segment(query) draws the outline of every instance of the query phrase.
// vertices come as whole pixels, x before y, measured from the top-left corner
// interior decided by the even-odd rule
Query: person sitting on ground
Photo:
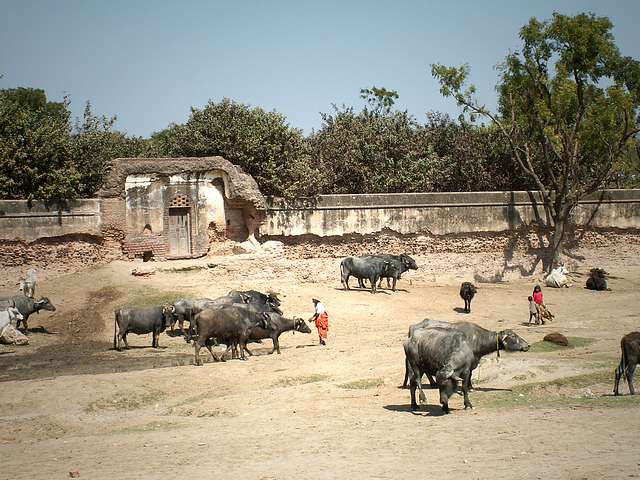
[[[326,341],[328,333],[329,322],[328,319],[328,315],[324,306],[320,301],[320,300],[314,297],[312,300],[315,309],[314,314],[308,321],[310,322],[315,321],[315,324],[318,331],[320,345],[326,345]]]

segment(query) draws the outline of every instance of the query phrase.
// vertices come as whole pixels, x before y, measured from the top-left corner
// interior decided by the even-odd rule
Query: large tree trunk
[[[556,210],[557,214],[555,216],[551,244],[552,260],[547,269],[548,272],[560,265],[560,256],[563,250],[564,241],[567,227],[570,220],[571,213],[574,207],[574,203],[564,203],[560,208]]]

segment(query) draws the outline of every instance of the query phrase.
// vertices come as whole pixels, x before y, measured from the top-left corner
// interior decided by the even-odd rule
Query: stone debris
[[[256,253],[257,249],[255,245],[248,241],[247,241],[240,243],[236,243],[232,248],[233,253],[236,254],[245,254]]]
[[[133,269],[131,273],[132,273],[133,276],[139,276],[146,277],[152,275],[154,275],[156,272],[155,268],[151,267],[141,266],[142,267],[137,267]]]
[[[567,337],[562,334],[558,332],[554,332],[547,334],[543,339],[543,341],[549,342],[562,346],[568,346],[569,344]]]

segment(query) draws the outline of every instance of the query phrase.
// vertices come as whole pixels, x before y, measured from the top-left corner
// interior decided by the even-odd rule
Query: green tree
[[[78,173],[69,155],[70,147],[69,136],[71,127],[67,98],[62,102],[48,102],[44,90],[27,88],[0,90],[0,198],[13,199],[21,198],[46,200],[72,198],[76,195]]]
[[[148,147],[142,138],[129,137],[113,128],[117,117],[95,116],[91,111],[91,104],[87,101],[81,122],[77,120],[71,137],[70,154],[74,164],[79,174],[77,189],[78,195],[86,197],[93,195],[101,186],[108,171],[111,161],[116,158],[138,156]]]
[[[494,113],[476,99],[474,85],[467,86],[469,66],[449,67],[437,64],[432,65],[432,73],[440,82],[442,95],[453,97],[473,121],[477,115],[489,119],[510,147],[512,157],[521,170],[531,178],[541,193],[549,225],[553,231],[551,243],[553,261],[548,266],[557,264],[572,212],[580,199],[607,184],[614,165],[631,147],[638,132],[638,109],[640,102],[640,64],[635,60],[621,55],[611,33],[612,25],[608,18],[587,14],[568,16],[555,13],[550,21],[540,21],[534,18],[520,30],[521,50],[508,55],[500,70],[498,111]]]
[[[366,108],[358,113],[351,107],[334,107],[334,112],[321,114],[323,122],[321,129],[309,137],[311,156],[318,164],[323,173],[321,193],[351,193],[414,192],[429,189],[428,165],[430,150],[422,141],[418,123],[406,112],[394,112],[378,109],[370,110]]]
[[[189,120],[183,125],[172,125],[167,129],[152,136],[151,143],[151,150],[154,155],[187,156],[208,156],[219,155],[238,165],[255,178],[263,193],[290,197],[307,192],[311,188],[312,178],[318,174],[311,161],[306,157],[306,146],[301,130],[290,127],[282,114],[248,106],[225,98],[221,103],[210,102],[202,109],[192,108]]]
[[[366,100],[374,113],[390,113],[392,108],[399,96],[398,92],[394,90],[388,90],[383,87],[376,87],[374,86],[370,89],[360,89],[360,97]]]

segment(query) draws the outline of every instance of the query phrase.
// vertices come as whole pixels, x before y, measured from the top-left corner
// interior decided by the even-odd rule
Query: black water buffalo
[[[619,382],[623,375],[624,375],[627,381],[631,395],[635,395],[635,392],[633,384],[633,377],[636,367],[640,362],[640,332],[632,332],[621,338],[621,358],[620,363],[615,372],[615,376],[614,395],[619,395]]]
[[[608,274],[605,270],[598,268],[594,268],[590,270],[590,275],[586,282],[586,287],[587,289],[600,291],[609,290],[608,286],[608,282],[607,278]]]
[[[224,355],[237,345],[240,349],[240,359],[245,360],[244,352],[252,329],[258,326],[265,328],[269,327],[270,318],[269,313],[261,311],[257,308],[252,308],[248,305],[233,304],[210,307],[197,314],[194,318],[196,337],[194,341],[194,349],[195,365],[202,365],[199,356],[199,351],[204,345],[209,351],[214,361],[224,360]],[[211,347],[213,341],[227,345],[227,351],[218,359],[214,354]]]
[[[121,340],[124,341],[125,348],[129,348],[126,337],[127,333],[144,334],[152,333],[152,348],[159,348],[159,335],[174,321],[175,307],[172,305],[141,308],[124,308],[115,310],[114,333],[114,349],[121,351]]]
[[[170,326],[172,333],[177,320],[180,334],[184,334],[184,321],[188,320],[206,308],[216,305],[230,304],[234,303],[233,299],[225,296],[214,299],[205,298],[197,299],[179,299],[174,304],[175,310],[175,314],[173,322]],[[248,296],[245,300],[248,301]]]
[[[28,327],[27,323],[29,316],[33,313],[37,313],[41,310],[50,311],[55,311],[56,308],[47,297],[43,297],[37,300],[22,294],[0,297],[0,301],[12,301],[15,307],[21,314],[23,318],[22,322],[25,332],[28,332]],[[20,327],[20,321],[17,322],[16,328]]]
[[[341,262],[340,266],[341,278],[341,283],[346,290],[349,290],[348,279],[352,276],[361,279],[366,279],[370,281],[371,285],[371,293],[376,293],[377,283],[381,276],[397,276],[397,269],[390,261],[371,256],[357,257],[345,257]]]
[[[289,331],[311,334],[311,330],[304,320],[299,318],[288,319],[276,313],[271,313],[269,324],[266,328],[263,326],[257,326],[250,330],[249,340],[260,340],[270,338],[273,343],[273,348],[270,354],[276,352],[280,355],[279,336],[283,333]],[[245,347],[246,352],[250,355],[253,354]]]
[[[377,287],[380,288],[383,278],[387,278],[387,288],[389,288],[390,284],[389,280],[392,279],[392,291],[395,291],[397,279],[398,281],[402,274],[410,269],[417,270],[418,266],[414,259],[404,253],[400,255],[389,255],[385,254],[381,255],[372,255],[367,257],[378,258],[388,261],[393,265],[394,269],[388,269],[387,272],[382,274]],[[364,289],[364,279],[358,279],[359,286]]]
[[[529,351],[529,343],[510,329],[498,331],[491,331],[471,322],[460,322],[452,323],[436,320],[426,319],[409,327],[408,338],[412,337],[415,333],[427,328],[453,329],[462,332],[466,337],[468,343],[474,354],[474,361],[471,367],[470,374],[476,369],[481,358],[490,353],[497,351],[499,356],[499,350],[514,351]],[[408,365],[405,363],[405,375],[402,388],[406,388],[408,380]],[[432,376],[427,373],[431,386],[436,384]],[[469,388],[472,389],[471,376],[469,379]]]
[[[434,376],[440,395],[440,402],[445,413],[449,413],[448,400],[451,395],[457,391],[458,384],[460,381],[464,399],[465,409],[472,406],[469,397],[469,382],[470,374],[475,358],[474,354],[466,339],[465,333],[452,329],[434,327],[416,330],[413,336],[405,340],[403,344],[408,367],[411,402],[411,409],[415,411],[418,407],[415,397],[416,388],[418,389],[421,403],[427,402],[421,384],[421,378],[424,373]]]
[[[470,313],[470,308],[471,302],[477,292],[477,288],[470,282],[463,282],[461,285],[459,295],[464,300],[465,304],[464,310],[466,313]]]
[[[225,296],[232,299],[234,303],[251,303],[267,305],[271,307],[270,311],[278,313],[282,315],[282,311],[280,309],[281,302],[275,293],[269,293],[265,294],[255,290],[249,290],[245,291],[231,291]]]

